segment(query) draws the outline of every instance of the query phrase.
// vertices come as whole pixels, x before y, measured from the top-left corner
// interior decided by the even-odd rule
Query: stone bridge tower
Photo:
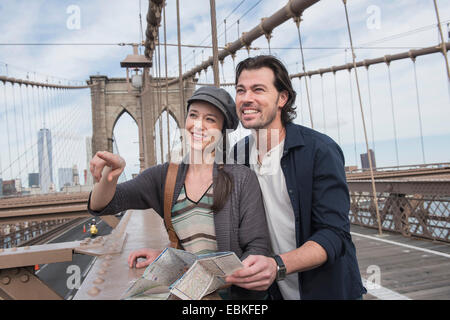
[[[103,75],[91,76],[88,82],[91,86],[93,135],[92,140],[92,149],[93,155],[98,151],[104,150],[113,152],[113,132],[116,122],[125,111],[136,121],[139,134],[139,158],[141,171],[146,168],[156,164],[155,131],[155,124],[162,112],[167,109],[169,113],[175,120],[179,129],[184,126],[184,112],[180,105],[180,92],[178,82],[168,86],[168,108],[165,104],[166,98],[165,78],[160,80],[150,77],[147,67],[144,71],[144,83],[141,89],[134,88],[126,78],[109,78]],[[185,100],[192,95],[195,88],[195,81],[186,79],[183,84]],[[160,84],[162,86],[161,90],[157,89]]]

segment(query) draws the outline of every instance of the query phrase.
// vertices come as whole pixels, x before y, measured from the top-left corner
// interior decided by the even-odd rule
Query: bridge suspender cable
[[[162,117],[163,113],[162,96],[161,74],[161,63],[160,36],[160,28],[158,28],[158,48],[157,52],[158,56],[158,88],[157,86],[158,94],[158,109],[161,110],[159,117],[159,123],[160,129],[159,127],[160,135],[160,139],[161,159],[161,163],[164,163],[164,152],[163,131],[163,121]]]
[[[299,43],[299,47],[301,54],[302,65],[303,73],[306,73],[306,69],[305,65],[303,49],[300,30],[301,15],[298,16],[294,17],[293,18],[297,28],[298,34]],[[313,119],[309,91],[306,76],[305,77],[305,82],[306,94],[309,111],[311,126],[312,129],[314,129]]]
[[[355,165],[356,167],[358,163],[357,158],[356,135],[355,121],[354,110],[353,92],[353,88],[351,76],[351,70],[349,67],[348,72],[349,83],[350,93],[351,110],[352,116],[352,122],[353,132],[354,152],[355,161]]]
[[[335,97],[336,116],[337,125],[338,135],[338,140],[339,146],[341,143],[340,127],[339,116],[339,111],[337,87],[336,74],[336,73],[337,72],[333,71]]]
[[[168,73],[167,52],[167,43],[166,22],[166,12],[165,8],[166,6],[164,4],[163,9],[163,20],[164,48],[164,52],[165,58],[164,56],[165,66],[165,85],[166,111],[167,129],[167,133],[168,155],[168,162],[172,161],[171,160],[171,150],[170,135],[169,114],[169,106],[168,85]]]
[[[392,85],[391,75],[390,66],[390,62],[387,58],[387,56],[385,56],[385,61],[387,66],[388,72],[389,88],[391,105],[391,109],[393,125],[394,138],[395,146],[396,162],[398,168],[399,164],[398,140],[397,136],[396,123],[394,109],[394,103]]]
[[[325,104],[324,97],[324,91],[323,80],[323,76],[321,73],[321,89],[322,103],[322,107],[323,123],[324,131],[325,135],[327,133],[326,122]]]
[[[357,86],[358,95],[360,107],[362,121],[364,133],[366,148],[368,156],[370,171],[372,189],[377,219],[379,235],[382,235],[381,219],[380,218],[379,210],[374,177],[372,160],[369,153],[369,148],[366,128],[363,108],[359,83],[357,70],[356,63],[356,59],[354,51],[352,38],[351,31],[348,14],[347,5],[347,0],[342,0],[344,5],[346,19],[349,38],[350,43],[352,51],[352,56],[355,73],[355,78]]]
[[[210,0],[210,7],[211,29],[212,38],[213,56],[213,66],[214,84],[216,87],[220,87],[219,67],[218,62],[219,64],[218,52],[217,35],[216,14],[215,4],[215,0]]]
[[[411,57],[413,64],[414,75],[416,94],[417,106],[418,110],[419,126],[421,142],[421,147],[423,160],[423,164],[427,163],[426,162],[424,146],[423,134],[422,127],[422,123],[421,110],[419,94],[417,76],[416,65],[416,61],[415,57]]]
[[[374,131],[373,117],[372,108],[371,87],[370,83],[369,66],[370,65],[365,65],[366,69],[367,82],[368,88],[369,108],[369,112],[371,125],[372,143],[372,147],[375,154],[376,152],[375,144]]]
[[[440,19],[439,11],[437,5],[436,0],[433,0],[436,16],[437,21],[437,25],[439,32],[441,40],[441,42],[440,46],[445,59],[449,88],[448,86],[449,93],[450,95],[450,68],[448,59],[447,54],[447,49],[444,38],[441,24]]]

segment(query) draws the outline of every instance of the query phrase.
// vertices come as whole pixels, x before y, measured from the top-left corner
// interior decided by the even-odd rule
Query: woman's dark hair
[[[224,169],[224,163],[226,163],[227,147],[227,136],[225,130],[222,130],[223,142],[222,157],[223,163],[218,164],[218,173],[213,185],[213,204],[211,208],[215,213],[221,210],[225,204],[226,201],[232,190],[233,185],[231,177]]]
[[[281,120],[283,125],[292,122],[296,118],[296,113],[294,104],[296,96],[296,92],[294,90],[287,70],[281,61],[275,57],[270,55],[258,55],[260,56],[250,57],[242,61],[237,65],[236,69],[235,84],[237,85],[239,77],[243,70],[253,70],[265,67],[269,68],[273,71],[275,80],[274,81],[274,85],[278,92],[286,91],[288,94],[288,99],[281,111]]]
[[[213,182],[213,203],[211,207],[212,211],[217,212],[221,210],[225,204],[226,201],[232,190],[233,185],[231,175],[224,170],[224,165],[227,160],[227,156],[228,144],[226,131],[227,127],[225,123],[225,115],[224,117],[224,123],[221,131],[222,135],[222,146],[217,145],[215,148],[216,155],[217,165],[217,175]],[[219,159],[221,155],[222,159]],[[218,108],[218,110],[223,111]]]

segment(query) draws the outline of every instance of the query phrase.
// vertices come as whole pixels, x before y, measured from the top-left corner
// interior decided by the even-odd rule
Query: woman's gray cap
[[[205,86],[196,90],[192,96],[188,99],[187,104],[187,110],[189,110],[190,104],[195,101],[204,101],[209,103],[213,105],[219,109],[224,115],[225,119],[224,129],[231,129],[235,130],[237,128],[239,121],[236,112],[236,108],[235,103],[232,97],[226,90],[212,86]]]

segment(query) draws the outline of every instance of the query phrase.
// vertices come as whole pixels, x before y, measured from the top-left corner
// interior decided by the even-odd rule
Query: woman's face
[[[206,102],[200,101],[194,101],[190,106],[185,125],[185,128],[187,132],[187,136],[191,149],[205,151],[207,147],[212,152],[216,143],[220,140],[224,123],[224,116],[216,107]]]

